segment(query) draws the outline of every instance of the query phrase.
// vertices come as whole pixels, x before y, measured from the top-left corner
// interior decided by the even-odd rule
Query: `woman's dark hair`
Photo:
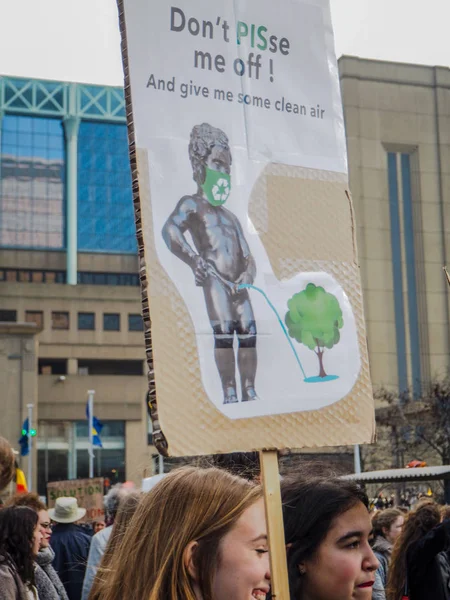
[[[0,553],[18,574],[23,583],[34,583],[34,569],[33,542],[34,531],[38,522],[38,513],[29,507],[21,506],[12,506],[0,510]]]
[[[388,581],[386,591],[386,597],[390,600],[399,600],[402,598],[406,580],[407,567],[406,558],[407,553],[410,547],[421,539],[430,531],[440,523],[441,519],[440,507],[433,500],[429,499],[418,503],[415,509],[411,511],[405,521],[401,534],[397,539],[392,553],[388,577]]]
[[[291,598],[296,600],[300,597],[302,581],[299,569],[299,564],[312,558],[325,538],[335,518],[352,508],[360,502],[368,508],[369,502],[366,494],[360,486],[355,482],[334,477],[302,476],[296,478],[292,477],[283,481],[281,487],[282,491],[283,513],[286,545],[289,545],[287,558]]]
[[[259,478],[260,472],[259,452],[232,452],[234,453],[222,454],[217,454],[212,456],[213,462],[213,466],[227,470],[232,474],[238,476],[251,480]]]

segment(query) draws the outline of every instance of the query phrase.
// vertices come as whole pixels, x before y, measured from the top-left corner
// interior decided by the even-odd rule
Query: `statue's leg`
[[[238,365],[240,374],[242,393],[242,401],[256,400],[258,399],[255,387],[255,381],[257,366],[257,351],[256,347],[257,337],[257,332],[255,318],[249,296],[247,290],[242,290],[236,297],[234,301],[235,313],[238,321],[237,332],[239,341],[238,354]]]
[[[233,320],[231,297],[224,284],[215,278],[210,277],[204,288],[205,301],[211,325],[213,329],[215,344],[214,357],[221,381],[224,399],[224,404],[238,402],[236,389],[235,368],[235,358],[233,344],[236,324]]]

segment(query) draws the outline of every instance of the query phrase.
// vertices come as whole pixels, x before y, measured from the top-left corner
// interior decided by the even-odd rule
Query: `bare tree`
[[[428,450],[444,465],[450,464],[450,375],[443,379],[432,381],[424,392],[421,397],[415,397],[411,391],[400,394],[396,394],[384,389],[378,391],[375,396],[387,405],[377,412],[377,423],[389,431],[392,444],[394,466],[400,467],[405,466],[405,457],[414,457],[419,458],[421,453]],[[446,479],[444,488],[446,502],[450,501],[450,481]]]

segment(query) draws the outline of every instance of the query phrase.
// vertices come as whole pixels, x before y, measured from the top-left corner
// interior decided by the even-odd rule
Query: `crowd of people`
[[[141,492],[119,485],[112,488],[105,497],[106,525],[94,528],[81,523],[86,511],[72,498],[58,498],[54,508],[48,509],[34,492],[13,496],[0,511],[0,600],[120,600],[124,599],[173,600],[269,600],[271,587],[269,551],[262,489],[258,479],[222,465],[205,467],[182,467],[156,479],[149,491]],[[368,497],[361,486],[311,465],[284,476],[281,483],[285,542],[291,600],[448,600],[450,592],[449,559],[450,523],[448,508],[439,507],[432,499],[423,500],[411,511],[394,507],[370,513]]]

